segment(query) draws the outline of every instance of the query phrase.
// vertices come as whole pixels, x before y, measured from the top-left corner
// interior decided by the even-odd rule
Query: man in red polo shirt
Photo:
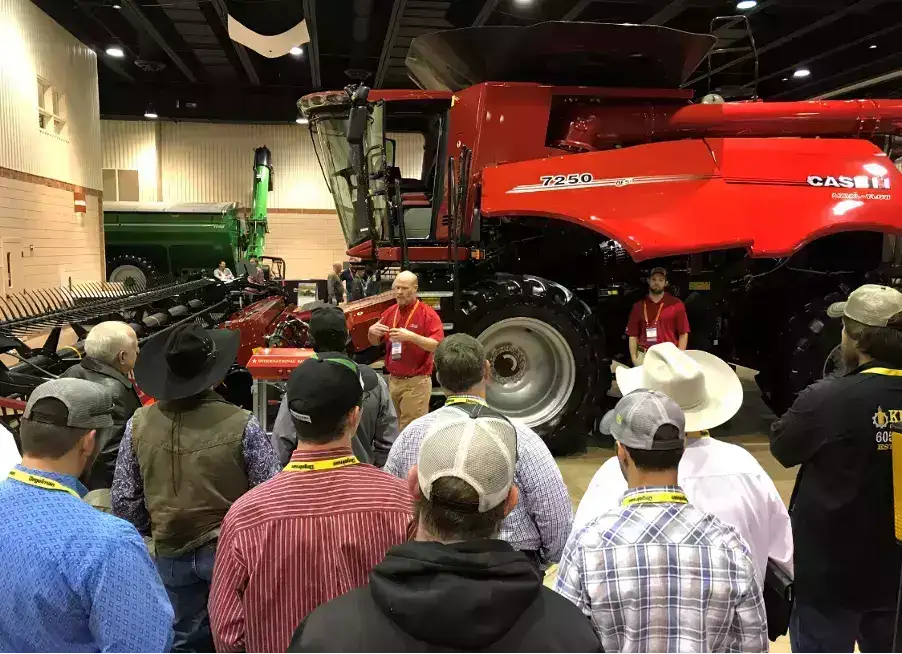
[[[441,320],[432,307],[417,298],[418,280],[414,272],[404,271],[397,275],[392,286],[398,303],[384,312],[377,323],[368,329],[368,340],[374,346],[386,342],[385,368],[390,375],[389,382],[390,393],[399,418],[399,429],[403,430],[413,420],[428,413],[434,352],[444,335]]]
[[[665,291],[668,285],[666,270],[660,266],[651,270],[648,280],[649,292],[647,296],[633,306],[625,333],[629,336],[629,349],[632,362],[634,366],[642,364],[645,351],[653,345],[664,342],[670,342],[676,345],[682,350],[686,350],[690,328],[684,304],[679,300]]]

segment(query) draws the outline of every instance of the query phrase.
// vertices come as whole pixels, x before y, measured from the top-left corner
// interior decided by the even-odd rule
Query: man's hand
[[[385,336],[389,331],[389,327],[381,322],[378,322],[369,327],[367,335],[371,345],[376,346],[380,345],[383,341]]]
[[[418,335],[408,329],[400,328],[394,328],[388,331],[391,342],[413,342],[418,339]]]

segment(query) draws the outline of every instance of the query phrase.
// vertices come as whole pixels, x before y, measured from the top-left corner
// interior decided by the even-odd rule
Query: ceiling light
[[[795,78],[801,78],[808,77],[811,73],[809,69],[805,68],[801,68],[794,71],[793,76]]]
[[[125,56],[125,54],[122,48],[117,46],[110,46],[105,51],[107,55],[117,58],[121,58]]]
[[[781,79],[783,80],[781,81],[785,82],[789,80],[789,78],[785,77]]]
[[[308,124],[308,119],[302,116],[298,116],[295,121],[297,124],[304,125]]]
[[[753,8],[758,5],[757,0],[742,0],[737,3],[736,8],[739,10],[747,10]]]
[[[121,5],[117,3],[115,3],[111,5],[113,9],[117,10],[121,10]]]
[[[873,44],[869,46],[869,49],[877,49],[878,46],[875,44]]]
[[[515,4],[519,6],[527,6],[532,4],[534,0],[514,0],[514,4]]]
[[[290,48],[289,53],[294,56],[299,56],[303,55],[303,50],[301,46],[292,46],[294,47]]]
[[[148,104],[146,110],[145,108],[144,117],[150,119],[157,119],[158,115],[155,110],[152,104]]]

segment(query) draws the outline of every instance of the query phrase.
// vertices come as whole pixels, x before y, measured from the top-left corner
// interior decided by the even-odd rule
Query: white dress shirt
[[[4,481],[15,466],[21,463],[22,460],[15,442],[13,435],[4,425],[0,424],[0,482]]]
[[[689,438],[678,471],[678,479],[691,504],[736,528],[749,545],[762,582],[768,559],[772,559],[792,575],[793,540],[788,512],[772,480],[753,456],[742,447],[709,437]],[[618,507],[627,485],[615,456],[603,464],[596,473],[579,505],[574,520],[574,532],[608,511]]]

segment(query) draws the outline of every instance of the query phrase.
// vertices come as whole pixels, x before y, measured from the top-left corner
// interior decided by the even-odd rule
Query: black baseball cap
[[[324,305],[316,307],[312,310],[309,322],[309,332],[315,341],[317,333],[332,332],[347,335],[348,331],[345,314],[339,307],[332,305]]]
[[[305,430],[309,430],[317,436],[321,435],[322,429],[335,425],[354,408],[361,405],[363,394],[363,388],[355,364],[349,360],[336,358],[311,358],[300,364],[291,374],[288,381],[287,392],[288,404],[291,416],[299,435],[303,438]]]

